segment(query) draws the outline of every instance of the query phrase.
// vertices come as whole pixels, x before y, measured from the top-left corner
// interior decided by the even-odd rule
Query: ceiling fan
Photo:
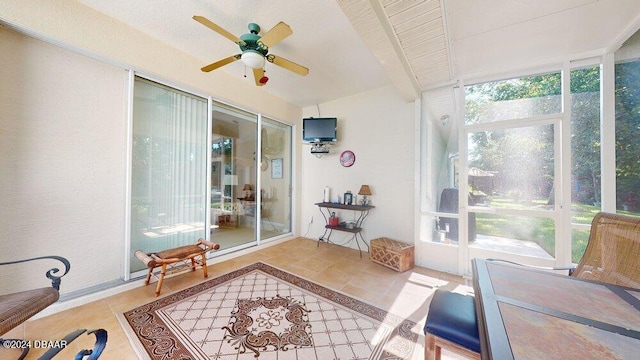
[[[209,72],[223,66],[238,60],[240,60],[248,67],[253,69],[256,86],[261,86],[265,85],[269,79],[264,74],[264,66],[267,61],[303,76],[309,74],[309,69],[296,63],[278,56],[269,53],[269,48],[277,44],[293,33],[290,27],[282,21],[277,24],[263,36],[259,36],[260,26],[254,23],[248,24],[249,33],[237,37],[213,22],[201,16],[193,16],[193,19],[204,25],[237,44],[238,44],[243,53],[230,56],[205,66],[200,69],[204,72]]]

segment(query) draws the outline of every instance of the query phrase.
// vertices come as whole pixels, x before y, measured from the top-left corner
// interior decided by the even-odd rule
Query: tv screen
[[[337,141],[337,118],[303,118],[303,142],[333,142]]]

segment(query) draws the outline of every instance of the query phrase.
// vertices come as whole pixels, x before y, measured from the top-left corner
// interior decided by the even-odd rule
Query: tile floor
[[[400,273],[372,262],[366,254],[361,259],[357,250],[324,243],[317,247],[317,241],[301,238],[291,240],[222,262],[212,259],[208,270],[210,278],[220,275],[258,261],[264,262],[344,293],[416,322],[421,336],[414,352],[413,359],[422,359],[424,355],[422,329],[427,312],[431,294],[439,287],[463,293],[472,292],[472,287],[458,276],[419,267]],[[70,332],[79,328],[88,329],[102,328],[108,331],[107,346],[100,359],[138,359],[115,315],[156,299],[154,295],[155,285],[143,286],[39,319],[28,321],[2,337],[7,338],[19,338],[33,340],[51,340],[60,339]],[[205,280],[200,271],[179,274],[165,279],[161,297]],[[95,340],[93,335],[82,335],[55,358],[70,359],[80,350],[92,348]],[[26,359],[35,359],[46,350],[33,348]],[[0,358],[14,358],[7,350],[0,349]],[[456,358],[445,352],[443,358]]]

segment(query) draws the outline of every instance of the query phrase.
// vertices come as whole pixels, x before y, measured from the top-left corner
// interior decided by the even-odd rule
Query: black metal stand
[[[332,203],[322,202],[314,204],[319,207],[319,209],[325,220],[325,231],[318,241],[318,248],[321,241],[325,241],[329,243],[335,244],[335,243],[330,240],[333,230],[351,233],[354,235],[348,242],[355,239],[357,245],[360,253],[360,257],[362,258],[362,250],[358,236],[366,247],[368,253],[369,251],[369,246],[363,237],[361,232],[363,231],[362,225],[369,212],[374,206],[351,205]],[[338,209],[355,211],[359,212],[359,216],[356,220],[353,228],[349,228],[343,225],[334,226],[330,226],[328,220],[331,215],[331,209]],[[336,244],[338,245],[345,245],[343,244]]]

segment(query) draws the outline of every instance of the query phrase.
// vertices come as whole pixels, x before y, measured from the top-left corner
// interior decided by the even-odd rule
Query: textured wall
[[[392,86],[303,109],[304,117],[338,117],[338,142],[331,148],[330,153],[318,158],[310,153],[311,145],[304,145],[301,154],[303,183],[301,193],[301,234],[316,239],[324,233],[324,220],[314,203],[322,201],[324,186],[330,186],[333,197],[349,190],[355,195],[363,184],[369,184],[372,192],[371,201],[375,207],[365,221],[363,235],[367,242],[378,237],[388,237],[408,243],[414,243],[414,167],[415,163],[414,130],[414,103],[407,103]],[[345,150],[353,151],[357,159],[352,167],[343,167],[339,161],[340,153]],[[340,243],[347,242],[353,234],[335,231],[330,240]],[[336,210],[342,220],[355,220],[353,211]],[[309,226],[308,222],[312,215],[315,221]],[[355,242],[351,242],[350,246],[357,249]],[[301,137],[300,130],[295,136]]]
[[[2,74],[0,91],[0,262],[53,254],[69,258],[73,269],[63,281],[63,292],[73,291],[121,277],[124,248],[124,195],[126,132],[126,74],[123,70],[0,27],[0,67]],[[39,262],[28,266],[3,267],[0,273],[0,293],[47,284],[44,272],[55,262]]]

